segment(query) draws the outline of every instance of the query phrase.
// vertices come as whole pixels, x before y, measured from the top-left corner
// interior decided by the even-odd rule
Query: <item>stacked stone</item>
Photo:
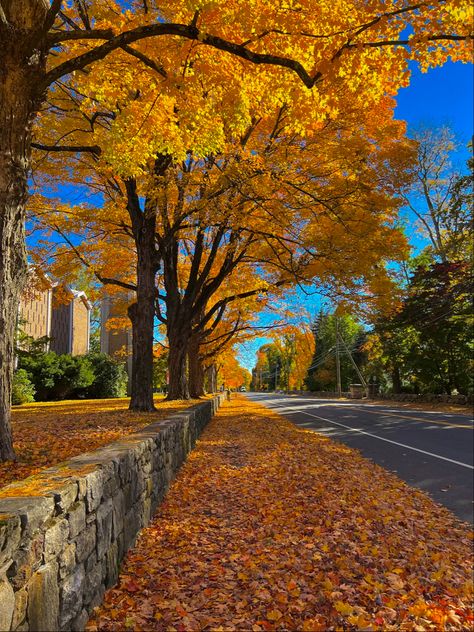
[[[83,630],[92,609],[102,601],[105,590],[116,583],[120,564],[126,552],[133,544],[140,529],[146,525],[164,496],[171,481],[202,431],[227,394],[221,395],[163,421],[152,424],[142,430],[94,452],[81,455],[19,482],[3,488],[0,493],[0,630],[24,631]]]

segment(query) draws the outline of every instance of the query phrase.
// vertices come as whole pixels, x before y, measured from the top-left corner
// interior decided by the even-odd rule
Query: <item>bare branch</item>
[[[70,26],[75,30],[81,30],[79,26],[68,16],[61,11],[59,11],[59,15],[64,22],[64,23],[69,25]]]

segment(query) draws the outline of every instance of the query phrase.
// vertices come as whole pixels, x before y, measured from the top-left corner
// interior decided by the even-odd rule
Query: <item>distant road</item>
[[[283,415],[297,425],[314,430],[359,450],[366,457],[396,474],[409,484],[429,493],[432,498],[449,509],[460,519],[473,522],[473,424],[472,415],[397,408],[396,404],[383,406],[359,401],[343,401],[270,393],[248,393],[247,397],[262,404]]]

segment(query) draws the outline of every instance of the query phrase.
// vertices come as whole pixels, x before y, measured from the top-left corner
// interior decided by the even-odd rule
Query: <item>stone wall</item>
[[[26,631],[82,630],[94,605],[100,604],[105,590],[116,583],[120,564],[126,552],[133,544],[140,529],[146,525],[164,496],[171,481],[202,431],[227,394],[222,393],[214,398],[162,421],[154,423],[139,431],[96,451],[78,456],[0,490],[0,630]]]

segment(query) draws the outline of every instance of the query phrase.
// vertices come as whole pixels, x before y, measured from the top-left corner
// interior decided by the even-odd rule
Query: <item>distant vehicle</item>
[[[247,390],[245,386],[241,386],[240,388],[240,392],[246,392]]]

